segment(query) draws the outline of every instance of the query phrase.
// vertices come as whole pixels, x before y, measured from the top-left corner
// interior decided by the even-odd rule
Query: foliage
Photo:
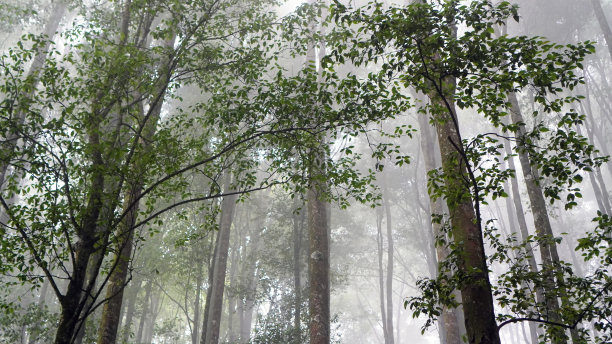
[[[475,203],[478,221],[489,244],[496,250],[488,259],[514,266],[508,272],[498,277],[494,291],[500,304],[514,315],[500,315],[499,321],[516,321],[520,318],[545,319],[546,312],[532,314],[535,289],[541,287],[542,275],[534,275],[525,269],[525,252],[511,259],[508,252],[520,252],[526,243],[519,243],[516,247],[502,243],[494,230],[480,223],[480,204],[486,204],[487,199],[507,196],[503,183],[514,176],[514,171],[502,169],[501,140],[508,140],[517,135],[517,152],[526,152],[541,175],[540,185],[551,203],[565,195],[565,209],[577,206],[576,199],[582,196],[577,185],[582,181],[582,174],[603,163],[606,158],[593,158],[594,148],[575,128],[582,124],[585,118],[571,107],[583,97],[566,93],[584,82],[576,70],[582,69],[582,59],[594,50],[592,42],[564,45],[554,44],[540,37],[498,35],[496,31],[510,19],[519,20],[517,7],[505,1],[494,4],[488,1],[473,1],[466,4],[458,1],[413,2],[403,7],[387,6],[380,2],[372,2],[362,8],[350,9],[338,2],[333,4],[332,15],[337,24],[350,31],[346,44],[340,45],[330,55],[329,59],[335,61],[349,60],[362,67],[376,62],[380,67],[379,78],[400,81],[402,85],[441,101],[422,105],[415,100],[421,115],[429,114],[432,124],[438,124],[446,118],[456,121],[455,109],[476,111],[502,132],[481,134],[461,142],[452,142],[460,156],[456,163],[466,166],[469,179],[464,181],[470,194],[454,195],[457,189],[444,183],[446,170],[429,171],[429,190],[432,198],[469,198]],[[448,243],[449,259],[441,264],[437,278],[418,281],[421,296],[409,298],[404,304],[413,311],[414,317],[424,313],[428,318],[424,329],[432,325],[444,307],[457,307],[451,292],[472,281],[458,272],[456,260],[462,255],[461,243]],[[562,264],[554,269],[559,283],[557,296],[576,295],[568,303],[572,309],[563,309],[567,327],[584,320],[576,315],[587,306],[581,301],[600,294],[594,290],[584,294],[572,292],[585,282],[574,279],[569,265]],[[531,129],[523,122],[508,124],[505,119],[515,110],[507,95],[522,93],[531,98],[535,104],[531,116]],[[599,290],[606,285],[599,276]],[[524,282],[534,289],[524,291]],[[458,122],[454,122],[455,130],[459,130]]]

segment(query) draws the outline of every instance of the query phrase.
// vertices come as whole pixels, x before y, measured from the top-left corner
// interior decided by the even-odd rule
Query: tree
[[[441,312],[435,302],[450,303],[446,284],[461,289],[468,341],[475,343],[497,343],[499,339],[482,235],[488,235],[481,220],[480,205],[488,194],[494,198],[504,194],[498,181],[511,177],[512,173],[505,173],[495,168],[477,169],[489,154],[495,154],[497,140],[486,134],[478,135],[469,142],[461,139],[457,109],[474,109],[505,132],[515,132],[519,126],[504,126],[500,120],[510,112],[510,104],[506,100],[506,94],[528,88],[534,91],[536,101],[546,113],[561,111],[563,105],[576,101],[577,97],[558,95],[563,88],[572,89],[582,81],[573,72],[592,47],[589,43],[564,47],[529,37],[493,37],[494,25],[503,25],[506,18],[518,18],[517,9],[506,2],[495,5],[485,1],[476,1],[465,6],[457,2],[435,3],[415,3],[402,7],[385,8],[377,2],[350,12],[343,5],[336,3],[335,17],[339,23],[359,24],[364,35],[356,38],[336,53],[336,59],[349,58],[357,64],[366,65],[384,55],[380,78],[396,77],[406,86],[428,95],[432,103],[420,108],[421,112],[429,113],[437,129],[443,168],[430,174],[430,189],[434,198],[445,197],[449,209],[451,242],[450,270],[455,272],[450,279],[442,273],[437,280],[419,284],[424,292],[435,297],[432,305],[422,298],[414,298],[406,303],[417,315],[425,311],[430,317]],[[543,191],[549,197],[560,200],[561,186],[569,185],[566,207],[571,207],[578,191],[570,187],[581,180],[578,170],[601,163],[589,156],[593,148],[574,132],[568,133],[565,127],[581,123],[582,117],[571,110],[563,114],[556,131],[549,136],[543,135],[551,130],[540,121],[529,135],[542,145],[547,142],[547,151],[542,152],[531,147],[529,153],[537,157],[538,168],[554,182]],[[456,26],[467,26],[467,31],[458,36]],[[552,158],[552,152],[563,152],[564,158]]]

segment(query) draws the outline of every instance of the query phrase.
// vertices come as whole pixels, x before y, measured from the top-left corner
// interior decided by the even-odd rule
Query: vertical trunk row
[[[133,321],[138,292],[142,284],[142,278],[138,278],[131,286],[130,288],[128,301],[124,324],[122,330],[122,337],[121,344],[128,344],[131,332],[132,323]]]
[[[512,232],[516,233],[516,225],[518,222],[519,236],[520,239],[525,245],[527,257],[527,262],[529,266],[529,270],[533,273],[537,273],[538,269],[531,243],[527,242],[529,235],[528,229],[524,214],[518,182],[516,178],[511,178],[510,184],[511,196],[506,197],[506,205],[508,216],[511,220]],[[505,153],[508,158],[508,168],[513,171],[516,171],[516,168],[510,145],[508,142],[504,142]],[[532,343],[538,343],[538,336],[536,324],[532,322],[529,323],[530,335],[530,339]],[[540,303],[543,299],[542,290],[538,287],[536,290],[536,300]],[[503,189],[508,189],[506,184]]]
[[[133,138],[138,141],[139,154],[135,154],[135,160],[130,167],[136,177],[128,182],[128,190],[124,196],[123,217],[117,227],[116,236],[118,251],[113,261],[113,268],[110,273],[106,295],[107,301],[104,306],[101,323],[98,334],[99,344],[115,344],[119,322],[119,316],[122,305],[124,289],[128,281],[127,277],[133,248],[134,228],[138,217],[140,200],[144,186],[144,179],[141,172],[147,169],[140,160],[151,150],[151,140],[155,133],[160,116],[167,85],[170,77],[170,61],[166,59],[159,66],[159,79],[155,88],[148,113],[144,112],[141,102],[140,106],[139,127],[141,128],[140,137]],[[165,48],[172,48],[176,38],[172,37],[163,43]],[[125,4],[129,13],[130,1]],[[128,13],[128,19],[124,19],[124,23],[130,19]]]
[[[44,28],[43,33],[47,40],[38,50],[34,56],[33,61],[27,73],[27,79],[33,79],[28,93],[19,95],[26,101],[33,96],[39,82],[38,73],[45,63],[50,47],[50,41],[55,35],[58,29],[60,23],[66,12],[68,4],[64,0],[56,2]],[[6,137],[3,140],[5,146],[1,148],[2,155],[8,158],[0,160],[0,190],[4,189],[4,184],[12,155],[14,154],[17,147],[17,143],[20,136],[18,127],[11,130],[9,130]],[[25,120],[26,112],[18,108],[14,117],[16,121],[16,127],[21,126]]]

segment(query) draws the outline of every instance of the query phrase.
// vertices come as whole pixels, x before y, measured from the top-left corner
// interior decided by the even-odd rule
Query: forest
[[[612,96],[612,1],[606,0],[307,0],[0,0],[0,342],[20,344],[251,344],[552,343],[557,344],[612,343],[612,199],[607,187],[612,181]]]

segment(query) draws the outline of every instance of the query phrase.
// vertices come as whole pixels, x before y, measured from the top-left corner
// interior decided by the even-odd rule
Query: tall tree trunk
[[[27,100],[32,97],[36,89],[39,82],[38,73],[45,63],[51,45],[50,41],[55,35],[58,29],[60,23],[66,12],[68,5],[66,1],[61,0],[56,2],[43,30],[43,34],[47,40],[36,52],[31,65],[26,76],[27,79],[33,79],[28,93],[19,95]],[[17,143],[20,136],[18,128],[9,131],[7,137],[2,139],[6,146],[1,148],[2,156],[6,155],[8,158],[0,160],[0,190],[4,189],[4,184],[10,164],[11,157],[14,153],[17,147]],[[14,117],[16,122],[15,126],[20,127],[25,121],[26,112],[18,109]]]
[[[506,197],[506,206],[508,213],[508,217],[512,219],[512,223],[517,222],[519,231],[519,237],[526,250],[527,258],[527,262],[532,273],[538,273],[538,268],[532,246],[529,241],[529,234],[527,225],[524,214],[525,214],[522,204],[518,181],[516,178],[511,178],[510,183],[511,187],[511,196]],[[508,168],[513,171],[517,171],[509,142],[504,142],[504,148],[507,158]],[[538,333],[536,324],[530,321],[529,325],[531,342],[534,343],[538,343]],[[544,299],[542,289],[538,287],[536,290],[536,300],[541,303]],[[517,232],[513,228],[512,233]]]
[[[442,111],[436,119],[436,127],[441,156],[442,167],[447,191],[446,197],[451,223],[451,236],[455,243],[459,245],[459,251],[458,272],[466,279],[461,286],[461,292],[468,342],[476,344],[485,343],[499,344],[500,340],[496,322],[491,289],[479,215],[479,209],[474,207],[470,185],[465,183],[471,179],[466,167],[468,163],[465,158],[455,106],[452,100],[455,87],[455,78],[446,78],[435,93],[430,94],[430,98]]]
[[[385,307],[385,291],[384,276],[383,257],[384,253],[383,246],[382,223],[383,219],[382,210],[379,206],[379,208],[375,209],[376,213],[376,219],[377,235],[376,239],[377,245],[378,278],[379,290],[379,298],[381,318],[381,323],[383,331],[383,336],[385,344],[388,344],[389,339],[388,330],[387,328],[388,324],[386,319],[387,315]]]
[[[436,161],[436,156],[435,143],[432,131],[426,117],[424,116],[418,116],[420,132],[420,142],[421,148],[424,158],[424,163],[426,171],[430,171],[436,169],[439,165]],[[458,344],[462,343],[458,321],[456,314],[452,309],[445,308],[441,315],[442,327],[443,336],[446,344]],[[430,199],[428,215],[442,215],[444,211],[441,199],[432,200],[430,196]],[[438,262],[445,261],[448,255],[447,248],[441,245],[437,245],[435,251]],[[432,224],[430,219],[434,239],[441,235],[441,224],[437,221]],[[437,273],[437,268],[433,276],[434,278]]]
[[[244,256],[244,262],[242,274],[242,279],[245,286],[245,294],[239,305],[240,323],[240,343],[246,344],[250,342],[250,332],[252,324],[255,303],[257,283],[257,263],[260,247],[261,231],[263,227],[263,223],[261,221],[262,216],[258,216],[258,219],[253,227],[251,234],[252,241],[249,246],[250,248]]]
[[[511,119],[516,124],[520,124],[517,136],[518,144],[518,154],[530,201],[537,236],[539,244],[544,276],[544,298],[548,312],[548,320],[555,322],[561,322],[561,318],[559,314],[559,302],[556,294],[558,288],[562,287],[563,283],[563,277],[557,273],[558,286],[555,282],[555,275],[560,261],[549,217],[547,212],[546,203],[543,193],[538,183],[537,171],[533,170],[529,156],[523,147],[527,144],[525,141],[525,132],[524,123],[516,95],[510,92],[508,99],[511,105]],[[567,341],[563,330],[558,328],[553,328],[553,343],[566,343]]]
[[[124,200],[123,213],[125,214],[117,229],[118,253],[115,257],[109,279],[106,296],[108,300],[104,306],[101,323],[98,334],[98,344],[115,344],[120,317],[119,316],[122,306],[124,288],[128,282],[127,277],[133,248],[134,228],[138,215],[141,195],[144,187],[144,181],[140,174],[145,168],[136,156],[136,160],[131,167],[137,177],[132,181]],[[169,60],[164,59],[158,68],[160,77],[155,88],[149,111],[145,113],[141,101],[140,106],[140,116],[141,138],[139,138],[139,147],[142,151],[143,157],[151,148],[151,140],[155,133],[160,116],[167,85],[170,79]],[[174,47],[175,36],[163,42],[165,49]],[[129,7],[129,0],[125,6]]]
[[[601,30],[602,30],[607,47],[611,58],[612,58],[612,31],[605,15],[601,4],[601,0],[590,0],[593,7],[595,15]]]
[[[213,267],[213,276],[210,294],[210,306],[208,310],[205,336],[202,337],[203,344],[218,344],[220,334],[219,334],[222,311],[223,297],[225,286],[225,281],[229,248],[230,233],[237,196],[235,195],[224,196],[222,201],[219,228],[219,234]],[[231,174],[227,171],[225,174],[224,188],[226,192],[231,191]]]
[[[144,329],[146,324],[146,320],[150,313],[149,309],[151,302],[151,295],[152,291],[153,277],[150,277],[145,287],[145,295],[143,301],[143,305],[140,316],[138,330],[135,339],[135,343],[139,344],[143,342],[143,337]]]
[[[123,328],[122,344],[128,344],[131,332],[132,325],[138,293],[141,287],[142,283],[142,278],[138,278],[132,284],[130,288],[128,301]]]
[[[199,329],[201,309],[201,291],[204,277],[204,273],[203,264],[198,264],[197,270],[196,281],[196,295],[194,303],[194,311],[193,326],[191,336],[192,340],[192,344],[198,344],[199,334]],[[200,254],[197,261],[200,261],[204,260]]]
[[[326,205],[322,198],[321,191],[321,185],[312,185],[308,192],[308,216],[310,257],[309,258],[309,301],[310,323],[309,331],[311,344],[328,344],[330,341],[330,310],[329,303],[330,299],[329,278],[329,247]]]
[[[325,175],[325,153],[321,150],[325,143],[325,137],[321,136],[322,143],[321,148],[312,149],[310,153],[312,159],[308,170],[309,186],[307,196],[309,247],[309,262],[308,266],[309,286],[309,334],[310,344],[330,344],[330,281],[329,277],[330,263],[329,238],[330,240],[328,205],[324,198],[324,194],[327,190],[327,185],[323,182],[321,177]],[[317,65],[316,61],[315,46],[318,43],[319,53],[319,60],[326,55],[324,42],[318,42],[311,41],[306,58],[306,63],[310,65]],[[316,28],[316,23],[312,22],[312,28]],[[313,4],[316,0],[309,1]]]
[[[215,262],[215,258],[217,254],[219,243],[219,234],[217,231],[217,235],[213,235],[211,238],[211,245],[214,241],[214,248],[213,252],[208,261],[208,285],[204,309],[202,327],[202,332],[200,336],[200,343],[205,344],[205,340],[206,336],[208,319],[210,312],[211,301],[213,280],[213,275]]]
[[[384,191],[387,195],[383,195],[383,204],[385,212],[388,245],[387,250],[387,275],[386,284],[387,308],[386,306],[387,314],[386,318],[387,322],[388,344],[394,344],[393,317],[393,261],[394,249],[392,221],[389,199],[389,191],[386,187],[386,180]]]
[[[301,257],[302,237],[304,221],[304,211],[302,208],[299,213],[293,213],[293,260],[294,294],[294,314],[293,323],[294,337],[292,343],[295,344],[299,344],[301,340],[301,293],[302,289],[301,274]],[[300,197],[295,197],[296,203],[295,201],[294,211],[297,211],[298,207],[298,201],[302,201]]]

